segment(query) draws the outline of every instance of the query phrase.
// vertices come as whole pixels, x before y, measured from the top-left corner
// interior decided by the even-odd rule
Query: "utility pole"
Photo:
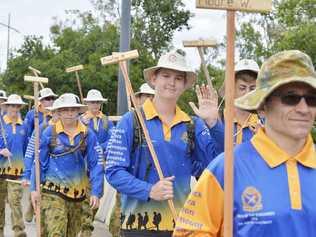
[[[3,23],[0,22],[0,26],[3,26],[7,28],[7,35],[8,33],[7,38],[7,65],[9,60],[10,54],[10,31],[12,30],[16,32],[21,34],[21,32],[15,28],[11,27],[11,15],[9,12],[8,17],[8,22],[7,24]]]
[[[8,64],[10,52],[10,21],[11,15],[9,12],[8,17],[8,26],[7,30],[8,28],[7,39],[7,64]]]
[[[121,9],[120,30],[120,52],[130,51],[130,39],[131,35],[130,31],[131,19],[131,0],[121,0]],[[128,109],[126,87],[123,76],[123,75],[120,69],[119,72],[118,84],[117,109],[117,115],[121,115],[128,111]]]

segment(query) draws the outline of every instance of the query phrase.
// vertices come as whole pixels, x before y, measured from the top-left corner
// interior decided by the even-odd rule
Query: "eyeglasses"
[[[43,100],[50,101],[55,100],[55,97],[47,97],[43,98]]]
[[[308,106],[312,107],[316,107],[316,95],[306,94],[307,95],[289,94],[272,94],[271,96],[279,97],[281,101],[282,104],[291,106],[295,106],[300,103],[303,97],[305,101]]]

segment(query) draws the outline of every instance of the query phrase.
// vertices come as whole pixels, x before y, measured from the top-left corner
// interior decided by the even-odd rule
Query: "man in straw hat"
[[[44,123],[48,123],[51,117],[50,112],[45,108],[52,106],[52,105],[54,101],[58,96],[49,88],[44,88],[40,90],[39,95],[39,102],[40,100],[39,109],[39,124]],[[33,109],[27,112],[24,122],[27,124],[28,130],[27,134],[29,138],[31,137],[34,129],[34,121],[35,109]]]
[[[15,180],[20,179],[23,173],[24,166],[23,163],[24,154],[26,149],[27,143],[26,127],[23,123],[20,113],[21,107],[27,103],[24,103],[19,95],[13,94],[9,96],[7,101],[1,104],[6,106],[6,113],[3,118],[3,126],[0,138],[0,184],[0,236],[4,236],[3,229],[4,231],[5,215],[5,205],[6,199],[8,200],[11,210],[12,229],[13,229],[15,237],[19,237],[26,236],[22,212],[21,202],[22,196],[22,189],[21,185],[13,182],[6,182],[6,179]]]
[[[109,137],[110,131],[114,126],[112,122],[113,121],[109,121],[107,116],[101,112],[101,107],[103,103],[107,102],[107,99],[103,98],[103,97],[100,91],[95,89],[88,90],[87,96],[84,100],[88,107],[88,109],[81,117],[81,121],[91,129],[95,134],[99,143],[104,151],[107,145]],[[90,199],[90,188],[88,188],[87,198],[83,203],[82,208],[83,206],[83,212],[81,230],[81,237],[87,237],[92,236],[92,232],[94,228],[93,223],[94,217],[97,211],[97,209],[92,210],[89,205]]]
[[[138,92],[135,93],[135,96],[138,101],[138,106],[142,106],[147,99],[153,99],[155,92],[147,83],[143,83],[140,87]]]
[[[79,121],[79,114],[86,110],[86,106],[79,103],[79,99],[75,94],[67,93],[59,97],[58,102],[52,109],[58,113],[60,120],[54,125],[48,126],[42,133],[40,143],[40,160],[42,191],[41,204],[41,209],[43,232],[43,236],[59,236],[76,237],[80,229],[82,210],[82,203],[86,196],[89,182],[91,186],[91,191],[90,204],[91,208],[97,208],[99,204],[99,199],[102,195],[103,191],[104,170],[103,169],[103,158],[100,146],[94,133]],[[35,191],[35,175],[33,168],[31,176],[31,192],[34,207],[39,199],[39,194]],[[87,168],[89,171],[89,178],[87,175]]]
[[[258,76],[256,89],[235,101],[235,106],[248,112],[261,111],[265,117],[265,123],[264,128],[260,128],[250,141],[241,144],[234,151],[234,205],[233,210],[234,236],[245,237],[275,236],[279,237],[316,236],[316,207],[314,201],[316,197],[316,157],[315,148],[310,133],[316,114],[316,74],[311,60],[309,56],[297,50],[291,50],[278,53],[269,58],[263,65]],[[224,187],[224,153],[214,160],[204,172],[186,202],[177,220],[174,236],[221,236],[223,223]]]
[[[146,100],[141,109],[148,131],[154,146],[165,178],[160,181],[147,146],[134,113],[130,112],[125,114],[112,133],[107,149],[106,168],[106,177],[109,183],[121,193],[122,206],[121,221],[121,236],[171,236],[174,225],[174,221],[171,212],[168,207],[166,200],[173,199],[176,209],[179,210],[190,191],[190,182],[191,176],[198,177],[207,164],[217,155],[218,151],[211,134],[218,120],[217,97],[211,93],[208,87],[203,86],[197,89],[199,108],[193,105],[194,111],[200,117],[190,117],[177,106],[177,100],[185,90],[191,88],[196,79],[196,75],[187,64],[184,51],[178,50],[163,55],[159,60],[158,65],[144,70],[144,78],[150,86],[156,90],[153,100]]]

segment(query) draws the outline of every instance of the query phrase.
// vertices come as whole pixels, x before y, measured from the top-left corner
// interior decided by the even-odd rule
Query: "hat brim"
[[[24,102],[15,102],[17,103],[9,102],[4,102],[0,104],[3,105],[20,105],[23,106],[28,104]]]
[[[108,102],[108,99],[107,98],[99,99],[92,99],[84,98],[83,101],[86,102],[99,102],[104,103]]]
[[[236,99],[234,103],[237,108],[251,112],[255,112],[259,110],[268,96],[274,91],[281,86],[295,82],[300,82],[308,85],[315,89],[316,89],[316,78],[314,77],[290,77],[282,80],[270,87],[261,88],[257,88],[253,91],[241,97]]]
[[[50,108],[51,111],[55,111],[59,109],[66,108],[78,108],[80,109],[80,113],[86,112],[88,108],[86,105],[76,104],[77,105],[71,104],[64,104],[59,106],[53,107]]]
[[[156,70],[164,68],[164,69],[168,69],[184,72],[186,73],[186,82],[185,89],[188,89],[192,87],[196,81],[196,79],[197,77],[195,72],[191,70],[188,70],[188,68],[182,67],[177,67],[166,65],[158,65],[160,66],[156,66],[148,68],[144,70],[144,78],[150,87],[154,89],[154,87],[152,84],[151,79],[155,72]]]

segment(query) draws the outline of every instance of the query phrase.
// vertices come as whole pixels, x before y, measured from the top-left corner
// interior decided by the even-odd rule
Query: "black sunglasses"
[[[316,95],[306,94],[307,95],[289,94],[272,94],[271,96],[279,97],[281,101],[282,104],[291,106],[295,106],[300,103],[303,97],[305,101],[308,106],[312,107],[316,107]]]
[[[46,97],[42,99],[48,101],[55,100],[55,97]]]

